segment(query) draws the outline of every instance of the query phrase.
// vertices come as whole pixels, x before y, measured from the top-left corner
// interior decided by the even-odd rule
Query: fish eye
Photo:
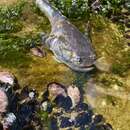
[[[82,60],[79,56],[75,56],[77,57],[74,57],[73,61],[77,63],[81,63],[82,61]]]

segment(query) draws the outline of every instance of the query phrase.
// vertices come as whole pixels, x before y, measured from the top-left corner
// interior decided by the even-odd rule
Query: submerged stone
[[[15,81],[16,81],[16,79],[14,75],[6,71],[1,71],[0,74],[0,80],[1,82],[11,84],[9,85],[14,85]]]
[[[8,105],[8,98],[5,92],[1,90],[0,91],[0,113],[2,113],[6,112],[6,109]]]
[[[60,121],[61,119],[60,127],[62,128],[66,128],[74,125],[74,122],[69,120],[71,119],[67,117],[61,117]]]
[[[88,108],[88,104],[84,103],[80,103],[76,106],[76,110],[77,112],[82,111],[86,111],[90,108]]]
[[[76,121],[75,125],[76,127],[80,127],[85,125],[89,125],[90,122],[91,124],[92,119],[92,115],[89,113],[84,112],[80,114],[76,117]]]
[[[81,96],[80,92],[78,88],[79,87],[73,86],[69,86],[67,89],[67,93],[70,98],[71,98],[72,102],[72,107],[74,107],[80,102]]]
[[[70,98],[71,97],[66,96],[68,97],[65,97],[61,95],[57,96],[57,97],[54,102],[55,102],[58,107],[60,107],[64,108],[65,111],[69,111],[70,110],[72,106],[72,102]]]
[[[51,113],[53,108],[51,104],[48,102],[46,101],[41,104],[42,110],[47,112],[50,113]]]
[[[55,118],[51,118],[50,123],[50,129],[53,130],[59,130],[57,123],[57,119]]]
[[[57,96],[61,95],[65,97],[67,96],[65,87],[62,85],[58,83],[54,82],[50,83],[49,83],[47,87],[49,95],[50,100],[51,99],[55,99]]]
[[[92,125],[90,128],[90,130],[112,130],[114,129],[110,126],[112,125],[106,124],[101,124],[99,125]]]
[[[95,115],[93,121],[94,124],[98,124],[99,123],[104,122],[104,120],[103,116],[99,114],[100,115]]]
[[[42,57],[40,58],[45,57],[45,53],[42,49],[38,47],[35,47],[30,49],[31,53],[35,56]]]

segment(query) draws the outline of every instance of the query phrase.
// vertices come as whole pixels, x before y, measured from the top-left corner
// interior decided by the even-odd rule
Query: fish
[[[62,15],[60,11],[59,11],[51,5],[48,1],[49,0],[36,0],[36,4],[39,8],[46,16],[49,20],[51,25],[51,31],[48,37],[47,37],[44,35],[42,35],[42,43],[44,43],[43,45],[53,52],[54,55],[57,60],[66,65],[70,68],[75,71],[86,72],[94,69],[94,64],[96,60],[96,54],[91,42],[90,38],[85,36],[84,34],[79,31],[77,27],[70,23],[70,22],[66,17]]]

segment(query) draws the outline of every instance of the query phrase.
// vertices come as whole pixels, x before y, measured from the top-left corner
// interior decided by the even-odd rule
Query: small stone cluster
[[[102,115],[98,114],[94,114],[91,108],[88,104],[84,103],[83,100],[82,95],[78,87],[74,86],[74,85],[67,87],[66,87],[61,84],[54,82],[48,84],[46,91],[42,94],[42,98],[40,99],[38,98],[39,96],[38,92],[34,89],[32,89],[27,86],[21,89],[19,86],[17,81],[15,77],[9,73],[0,72],[1,77],[0,78],[0,127],[2,126],[4,130],[44,130],[44,127],[47,126],[43,120],[42,121],[42,116],[39,116],[39,112],[46,113],[49,119],[50,124],[48,129],[53,130],[76,130],[74,129],[83,130],[112,130],[112,129],[111,125],[105,122],[105,120]]]
[[[76,86],[69,86],[68,88],[58,83],[50,83],[47,88],[47,90],[43,97],[44,97],[45,100],[42,102],[42,106],[44,111],[49,111],[49,112],[51,119],[51,129],[56,130],[76,130],[74,129],[83,130],[112,130],[112,129],[111,125],[105,122],[105,120],[102,115],[98,114],[94,114],[90,106],[82,101],[84,100],[82,99],[81,98],[81,94],[79,90]],[[53,106],[51,110],[50,112],[50,106]],[[53,96],[53,100],[52,98],[49,98]]]

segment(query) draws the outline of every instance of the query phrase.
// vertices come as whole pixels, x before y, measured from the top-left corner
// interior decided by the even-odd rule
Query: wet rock
[[[86,130],[85,126],[82,126],[78,129],[81,130]]]
[[[80,127],[85,125],[89,125],[90,122],[91,124],[92,119],[92,115],[90,113],[84,112],[82,113],[80,113],[76,118],[75,127]]]
[[[73,86],[69,86],[67,89],[67,93],[70,98],[71,98],[72,102],[72,107],[74,108],[80,101],[81,97],[80,92],[78,88],[79,87]]]
[[[76,118],[78,115],[78,113],[74,111],[72,111],[70,115],[70,121],[74,121],[75,123]]]
[[[42,110],[45,111],[46,111],[48,106],[48,102],[46,101],[42,103],[41,106]]]
[[[25,127],[21,130],[37,130],[33,127],[35,126],[29,125]]]
[[[0,130],[4,130],[3,127],[2,123],[0,123]]]
[[[40,58],[45,57],[46,54],[45,53],[40,47],[34,47],[30,49],[30,52],[35,56],[40,57],[42,57]]]
[[[31,89],[27,86],[26,86],[21,90],[20,97],[21,103],[28,102],[30,100],[35,100],[38,95],[37,91],[35,89]]]
[[[0,82],[7,83],[13,86],[16,81],[16,79],[14,75],[6,71],[0,71]]]
[[[69,111],[70,110],[72,106],[72,102],[70,98],[71,97],[66,96],[68,97],[65,97],[61,95],[59,95],[59,97],[58,95],[54,101],[58,107],[60,107],[64,108],[65,111]]]
[[[98,114],[99,115],[94,115],[93,122],[95,124],[101,123],[105,122],[105,121],[102,115]]]
[[[65,128],[70,127],[74,125],[74,122],[69,120],[71,119],[67,117],[61,117],[60,121],[61,119],[60,128]]]
[[[87,111],[89,109],[88,104],[84,103],[80,103],[76,106],[76,110],[77,112],[82,111]]]
[[[52,109],[52,105],[48,102],[46,101],[41,104],[42,110],[47,112],[50,113],[51,113],[53,108]]]
[[[111,68],[111,63],[104,57],[100,57],[102,58],[97,59],[95,65],[96,66],[98,70],[105,72],[110,72]]]
[[[72,128],[68,128],[67,130],[74,130]]]
[[[58,83],[54,82],[49,84],[48,83],[47,90],[48,88],[49,98],[53,100],[54,99],[58,96],[61,95],[65,97],[67,96],[65,87],[62,85]]]
[[[98,125],[92,125],[90,128],[90,130],[113,130],[110,124],[102,124]]]
[[[16,115],[15,117],[14,113],[10,113],[6,114],[6,117],[4,118],[3,125],[4,129],[8,129],[10,125],[11,126],[16,120]]]
[[[0,90],[0,113],[2,113],[6,112],[6,109],[8,105],[8,98],[6,94],[3,90]]]
[[[25,86],[21,91],[20,96],[23,100],[24,99],[28,97],[29,95],[29,90],[28,86]]]
[[[52,117],[50,120],[50,130],[59,130],[57,123],[57,119]]]

